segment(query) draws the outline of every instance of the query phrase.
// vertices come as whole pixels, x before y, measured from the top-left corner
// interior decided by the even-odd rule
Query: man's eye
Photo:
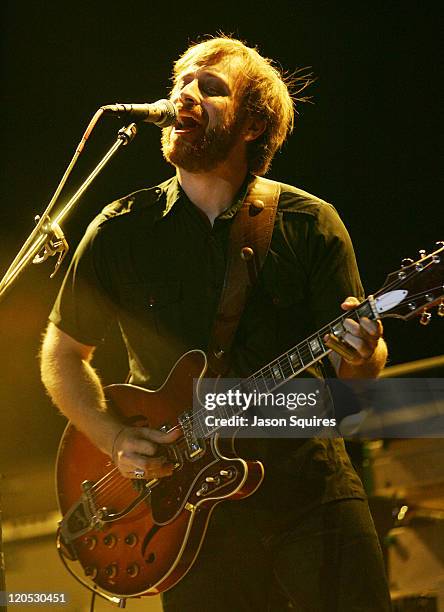
[[[217,96],[222,95],[218,88],[210,85],[204,85],[206,84],[202,85],[202,91],[211,96]]]

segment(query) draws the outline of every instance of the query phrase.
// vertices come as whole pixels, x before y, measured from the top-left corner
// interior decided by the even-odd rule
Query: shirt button
[[[256,214],[263,210],[265,206],[263,201],[258,199],[257,199],[250,202],[250,206],[253,208]]]

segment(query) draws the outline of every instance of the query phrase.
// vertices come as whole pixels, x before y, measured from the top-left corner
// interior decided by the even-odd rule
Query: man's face
[[[190,65],[178,76],[170,98],[176,104],[178,112],[178,120],[174,126],[163,129],[162,140],[162,149],[165,159],[174,165],[190,172],[208,172],[226,159],[235,146],[243,146],[241,131],[244,115],[240,107],[241,95],[241,78],[238,59],[226,58],[211,66]]]

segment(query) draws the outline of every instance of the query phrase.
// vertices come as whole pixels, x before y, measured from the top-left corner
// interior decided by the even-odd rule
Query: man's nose
[[[179,98],[184,106],[192,106],[198,103],[200,98],[200,94],[199,85],[197,79],[194,79],[182,87],[182,88],[179,94]]]

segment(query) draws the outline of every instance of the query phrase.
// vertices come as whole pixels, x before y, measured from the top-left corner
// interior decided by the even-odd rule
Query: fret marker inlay
[[[319,340],[315,338],[315,339],[310,340],[310,347],[313,354],[319,353],[323,351],[322,350]]]

